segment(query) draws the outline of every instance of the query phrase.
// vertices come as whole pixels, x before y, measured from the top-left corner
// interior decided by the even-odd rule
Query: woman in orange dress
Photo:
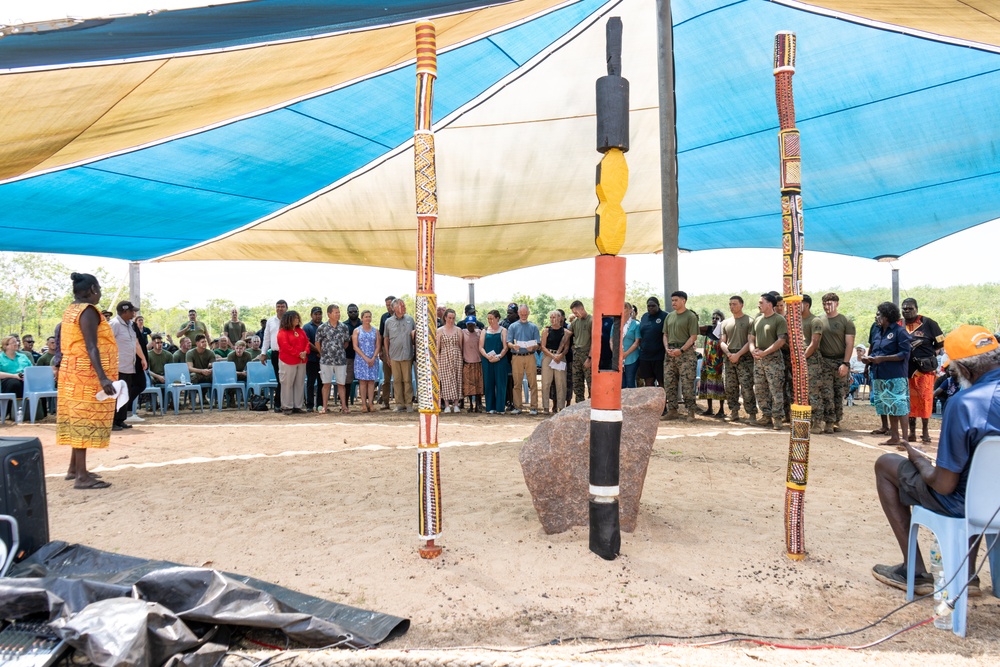
[[[98,400],[96,394],[102,390],[110,397],[116,393],[112,382],[118,379],[118,354],[117,345],[110,326],[96,306],[101,298],[101,288],[95,276],[88,274],[71,273],[75,299],[64,312],[61,325],[60,349],[62,357],[58,379],[57,444],[72,446],[72,454],[66,479],[75,479],[74,489],[105,489],[111,485],[86,469],[86,454],[88,448],[105,448],[109,446],[116,401],[112,399]]]

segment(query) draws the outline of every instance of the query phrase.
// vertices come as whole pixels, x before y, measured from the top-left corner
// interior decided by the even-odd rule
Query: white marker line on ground
[[[161,462],[129,463],[109,467],[101,466],[94,468],[92,472],[112,472],[127,469],[156,468],[169,466],[258,459],[335,454],[358,451],[408,450],[417,448],[416,445],[387,446],[372,444],[337,450],[310,450],[288,451],[275,454],[265,454],[261,453],[232,455],[226,455],[215,457],[194,457]],[[440,443],[439,447],[479,446],[497,444],[520,443],[521,439],[498,441],[472,441],[468,442],[454,441]],[[47,478],[58,478],[65,477],[63,473],[46,474]]]
[[[200,428],[234,427],[245,428],[287,428],[302,427],[309,428],[329,426],[350,427],[350,426],[400,428],[416,428],[418,423],[394,424],[371,422],[351,422],[325,421],[317,423],[263,424],[239,424],[227,423],[205,424],[150,424],[144,423],[136,427],[141,429],[150,428],[181,428],[185,429]],[[482,424],[449,421],[443,420],[439,422],[439,427],[480,428]],[[525,424],[509,423],[511,424],[490,424],[490,428],[499,427],[516,428]]]
[[[749,429],[718,431],[713,431],[698,433],[682,433],[667,435],[657,435],[655,440],[663,440],[676,439],[688,437],[717,437],[722,434],[736,436],[759,434],[773,434],[773,431],[769,431],[758,429]]]
[[[850,438],[837,436],[839,440],[864,448],[873,449],[879,451],[883,451],[883,448],[875,446],[870,445]]]

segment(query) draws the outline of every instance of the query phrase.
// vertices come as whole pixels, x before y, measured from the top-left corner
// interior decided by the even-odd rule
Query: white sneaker
[[[513,415],[517,415],[521,414],[521,410],[515,408],[509,412]]]
[[[534,409],[533,409],[529,411],[530,416],[531,415],[538,415],[538,411]]]
[[[145,419],[134,413],[124,420],[130,423],[135,423],[144,422]]]

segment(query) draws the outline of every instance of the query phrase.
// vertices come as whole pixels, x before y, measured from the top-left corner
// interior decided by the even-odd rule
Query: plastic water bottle
[[[944,590],[945,578],[939,543],[935,535],[930,547],[930,572],[932,576],[934,585],[934,609],[935,615],[934,624],[937,629],[952,630],[953,625],[952,610],[948,605],[948,591]]]
[[[23,407],[18,407],[16,413],[15,419],[15,423],[19,425],[23,423],[24,414],[23,413]]]
[[[188,377],[186,373],[187,372],[182,372],[180,380],[181,379],[182,384],[188,384]]]

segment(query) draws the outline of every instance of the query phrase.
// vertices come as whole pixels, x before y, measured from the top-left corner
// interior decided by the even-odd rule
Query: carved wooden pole
[[[782,215],[783,287],[791,352],[793,389],[792,393],[790,442],[786,478],[785,517],[786,553],[791,560],[805,559],[803,516],[805,491],[808,477],[811,411],[808,393],[808,371],[804,354],[805,343],[802,334],[802,255],[804,247],[804,236],[801,193],[800,137],[795,125],[792,79],[795,69],[795,33],[783,31],[776,34],[774,45],[774,72],[776,84],[776,101],[779,118],[779,143]]]
[[[415,306],[415,336],[417,391],[419,413],[418,450],[419,538],[424,541],[419,550],[421,558],[431,559],[441,555],[442,547],[435,544],[442,530],[438,417],[440,409],[440,382],[437,357],[436,298],[434,291],[434,255],[435,229],[438,212],[434,141],[432,129],[433,87],[437,74],[435,25],[430,22],[416,23],[416,110],[414,143],[417,227],[417,288]]]
[[[596,211],[595,242],[600,254],[595,259],[595,288],[591,354],[593,383],[591,400],[589,493],[589,549],[606,560],[614,560],[620,552],[619,481],[622,422],[621,395],[621,340],[622,314],[625,297],[625,258],[617,256],[624,242],[626,230],[626,214],[621,205],[628,185],[628,169],[624,156],[629,147],[629,82],[621,76],[622,21],[613,16],[607,23],[607,75],[598,79],[596,86],[597,116],[597,151],[604,154],[597,168],[596,189],[599,204]],[[608,366],[600,364],[602,349],[610,344],[611,362]],[[608,336],[604,331],[604,318],[612,318],[616,335]]]

